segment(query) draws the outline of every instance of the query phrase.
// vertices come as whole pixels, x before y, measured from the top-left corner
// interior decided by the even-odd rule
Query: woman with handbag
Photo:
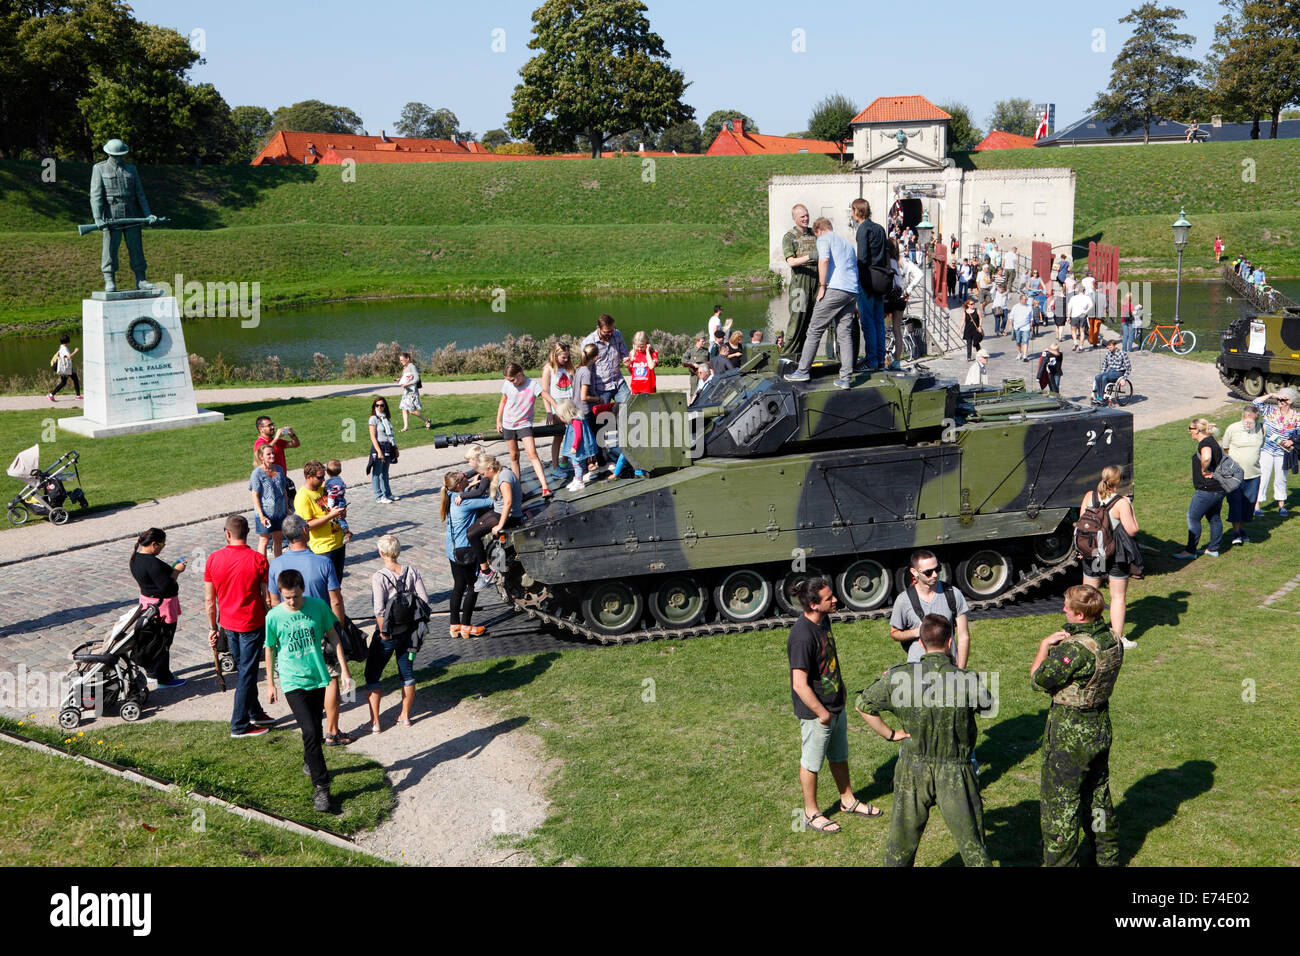
[[[1187,513],[1188,539],[1184,550],[1173,555],[1178,560],[1189,560],[1197,557],[1202,521],[1208,517],[1210,530],[1210,539],[1204,554],[1214,557],[1219,557],[1222,532],[1221,508],[1225,495],[1214,474],[1225,454],[1215,437],[1219,427],[1202,417],[1190,421],[1188,428],[1190,437],[1198,443],[1191,462],[1191,474],[1194,491]]]
[[[379,711],[381,696],[379,683],[389,659],[396,653],[398,671],[402,681],[402,703],[397,725],[407,727],[411,726],[410,713],[415,695],[415,679],[413,671],[415,652],[414,633],[390,634],[384,632],[386,615],[393,598],[400,593],[407,595],[417,607],[422,602],[427,613],[428,597],[425,585],[419,573],[409,565],[404,568],[397,560],[402,550],[398,538],[390,534],[380,538],[376,546],[385,566],[372,575],[373,608],[377,623],[376,635],[370,644],[365,666],[365,678],[373,733],[380,733]]]
[[[377,503],[392,503],[398,500],[392,493],[389,483],[389,466],[398,461],[398,452],[393,428],[386,400],[378,397],[372,404],[372,413],[368,420],[369,435],[371,444],[371,450],[366,472],[371,475],[372,487]]]
[[[468,530],[482,512],[493,505],[489,497],[462,498],[461,494],[466,488],[465,472],[454,470],[444,476],[440,516],[446,526],[446,552],[452,575],[453,586],[450,601],[450,636],[463,638],[482,637],[485,633],[485,627],[471,625],[471,618],[476,606],[477,594],[473,587],[475,576],[474,552],[468,536]]]

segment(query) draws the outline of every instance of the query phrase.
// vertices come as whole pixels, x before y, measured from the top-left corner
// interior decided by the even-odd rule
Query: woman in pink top
[[[544,496],[549,496],[550,492],[541,462],[537,452],[532,430],[536,399],[542,390],[540,383],[529,380],[518,363],[511,363],[506,367],[501,399],[497,413],[497,429],[506,440],[510,454],[512,470],[521,478],[519,444],[521,440]]]

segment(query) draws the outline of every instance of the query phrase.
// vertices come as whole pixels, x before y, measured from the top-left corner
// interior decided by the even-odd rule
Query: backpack
[[[951,620],[955,627],[957,615],[957,608],[955,594],[955,587],[943,582],[937,582],[942,584],[942,593],[946,600]],[[914,584],[909,584],[905,592],[918,619],[923,620],[925,616]]]
[[[1224,493],[1230,493],[1236,490],[1244,480],[1244,472],[1240,464],[1235,461],[1230,455],[1225,454],[1213,473],[1213,479],[1217,482]]]
[[[341,644],[346,661],[361,662],[366,660],[368,656],[368,640],[366,635],[352,619],[345,617],[339,626],[341,637]]]
[[[1110,508],[1120,499],[1118,495],[1104,506],[1101,505],[1097,493],[1092,491],[1092,505],[1084,509],[1075,525],[1075,534],[1074,541],[1076,549],[1086,560],[1093,561],[1100,556],[1108,562],[1115,556],[1115,539],[1109,515]]]
[[[383,624],[382,632],[393,642],[396,650],[400,652],[411,646],[418,650],[422,644],[426,625],[431,616],[431,609],[407,584],[407,576],[411,571],[407,567],[401,577],[388,573],[395,586],[395,590],[385,607],[381,616]]]

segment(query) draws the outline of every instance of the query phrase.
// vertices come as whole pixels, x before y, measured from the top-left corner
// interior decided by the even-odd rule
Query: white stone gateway
[[[83,343],[82,347],[84,416],[59,418],[59,427],[79,435],[95,438],[177,428],[225,420],[221,413],[197,408],[177,299],[153,291],[93,292],[91,298],[83,301]]]

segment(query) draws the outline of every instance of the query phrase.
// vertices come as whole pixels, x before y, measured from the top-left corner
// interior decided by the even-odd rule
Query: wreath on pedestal
[[[163,330],[161,326],[154,318],[143,316],[132,321],[128,326],[126,334],[128,344],[135,350],[142,353],[147,353],[158,347],[163,337]],[[137,332],[143,328],[145,332],[142,338],[137,338]]]

